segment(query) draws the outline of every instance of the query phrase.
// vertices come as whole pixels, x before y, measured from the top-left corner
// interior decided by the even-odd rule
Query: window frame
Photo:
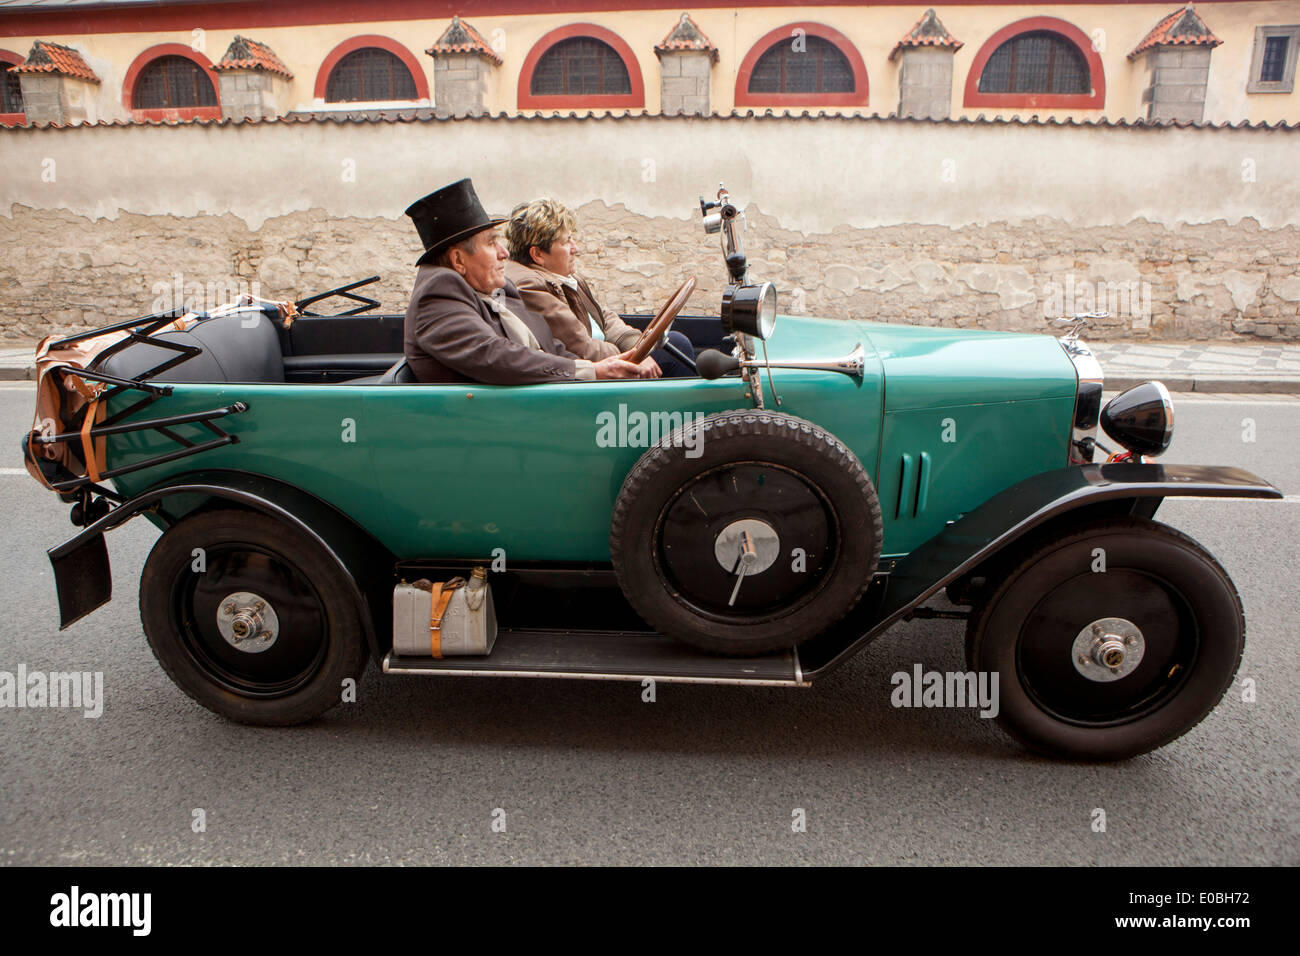
[[[19,126],[28,124],[25,108],[23,112],[16,112],[0,113],[0,126]],[[0,48],[0,63],[5,63],[11,67],[19,65],[25,61],[25,57],[13,51],[6,49]]]
[[[869,101],[869,82],[864,62],[856,47],[847,36],[826,25],[809,21],[790,23],[768,32],[751,45],[738,70],[735,84],[734,103],[736,107],[866,107]],[[846,57],[853,75],[855,90],[849,93],[751,93],[748,88],[753,71],[760,58],[780,42],[791,42],[795,30],[802,30],[806,36],[814,36],[830,43]]]
[[[1294,91],[1298,55],[1300,55],[1300,24],[1294,25],[1279,25],[1257,26],[1246,91],[1249,94],[1289,93]],[[1260,79],[1266,39],[1283,35],[1289,39],[1283,70],[1283,78],[1279,81],[1268,82]]]
[[[394,39],[381,35],[357,35],[337,44],[323,60],[317,74],[314,86],[314,109],[354,111],[393,108],[408,108],[412,106],[427,105],[430,101],[429,85],[424,66],[412,52]],[[413,100],[383,101],[330,102],[325,99],[329,76],[337,65],[349,54],[367,48],[379,48],[396,56],[407,68],[413,79],[417,98]]]
[[[963,107],[988,107],[1002,109],[1025,107],[1044,109],[1104,109],[1106,85],[1103,65],[1099,53],[1092,48],[1092,42],[1082,30],[1067,21],[1052,17],[1031,17],[1014,22],[994,33],[979,49],[968,71],[964,90]],[[1047,32],[1056,34],[1076,47],[1087,67],[1091,92],[1078,94],[1028,93],[987,93],[979,91],[979,81],[990,58],[1003,45],[1024,33]]]
[[[220,119],[222,114],[219,77],[207,57],[186,45],[175,43],[165,43],[148,48],[135,58],[128,70],[122,86],[122,103],[134,121],[162,121]],[[135,90],[142,73],[153,61],[167,56],[179,56],[192,61],[205,72],[212,84],[217,103],[213,106],[166,108],[148,108],[138,109],[134,107]]]
[[[544,35],[533,45],[524,61],[518,79],[516,108],[520,110],[533,109],[645,109],[645,92],[644,81],[639,62],[631,47],[619,35],[594,23],[574,23],[552,30]],[[626,94],[557,94],[535,95],[530,92],[533,74],[542,57],[553,47],[565,40],[583,37],[600,41],[613,49],[623,62],[628,72],[630,92]]]

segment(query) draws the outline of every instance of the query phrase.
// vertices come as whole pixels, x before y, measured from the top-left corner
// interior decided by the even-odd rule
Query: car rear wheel
[[[807,421],[778,412],[736,411],[712,415],[679,429],[643,456],[624,481],[612,517],[610,546],[618,581],[633,608],[658,631],[713,652],[753,655],[793,647],[823,631],[853,608],[875,572],[881,545],[881,513],[875,490],[855,456],[835,437]]]
[[[1054,756],[1088,760],[1117,760],[1148,752],[1187,733],[1213,709],[1233,681],[1244,647],[1244,619],[1238,594],[1220,564],[1194,540],[1165,525],[1137,517],[1100,521],[1053,542],[1036,545],[1005,577],[967,623],[967,658],[970,669],[999,674],[999,724],[1028,747]]]
[[[202,705],[231,720],[257,725],[289,725],[311,720],[340,701],[345,678],[359,678],[367,660],[362,620],[351,596],[352,583],[315,541],[287,525],[252,511],[220,510],[195,513],[165,530],[150,554],[141,577],[140,602],[143,626],[154,655],[173,682]]]

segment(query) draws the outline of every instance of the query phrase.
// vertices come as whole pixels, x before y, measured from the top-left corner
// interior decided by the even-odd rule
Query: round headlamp
[[[1147,382],[1129,389],[1112,399],[1100,413],[1100,423],[1105,432],[1134,454],[1156,456],[1166,451],[1172,440],[1174,421],[1173,404],[1166,388],[1161,382]]]
[[[721,314],[722,323],[727,333],[740,332],[764,340],[773,333],[776,321],[777,295],[774,285],[768,281],[758,285],[728,286],[724,293]]]

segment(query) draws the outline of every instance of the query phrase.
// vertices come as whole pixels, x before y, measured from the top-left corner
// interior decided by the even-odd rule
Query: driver
[[[601,305],[585,280],[575,269],[579,248],[575,238],[576,220],[571,211],[553,199],[544,198],[521,204],[512,211],[505,230],[511,261],[506,264],[506,278],[515,286],[528,309],[545,319],[553,335],[571,352],[583,358],[597,360],[629,350],[636,344],[641,332],[624,322],[616,312]],[[655,369],[670,377],[695,375],[695,371],[661,346],[646,359]],[[670,331],[666,340],[685,356],[693,360],[695,351],[685,334]]]
[[[404,324],[404,351],[408,366],[418,381],[426,383],[473,382],[503,385],[658,377],[659,369],[649,360],[637,366],[618,354],[592,360],[579,357],[555,341],[545,321],[528,311],[503,272],[506,253],[497,227],[503,220],[487,216],[469,179],[462,179],[417,201],[407,209],[424,246]]]

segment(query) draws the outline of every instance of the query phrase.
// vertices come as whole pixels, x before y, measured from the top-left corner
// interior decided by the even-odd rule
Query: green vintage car
[[[266,303],[220,310],[168,332],[177,314],[156,315],[51,343],[49,356],[109,333],[119,339],[85,366],[55,367],[54,378],[97,393],[95,402],[33,431],[24,446],[32,472],[70,503],[79,534],[51,550],[64,628],[111,598],[105,532],[141,514],[162,530],[139,579],[143,629],[162,667],[197,702],[237,722],[292,725],[336,705],[372,657],[388,674],[577,678],[810,687],[901,618],[922,615],[965,618],[968,673],[947,682],[961,690],[993,675],[999,724],[1029,747],[1066,758],[1117,759],[1144,752],[1182,736],[1214,707],[1232,680],[1243,649],[1243,608],[1228,575],[1199,544],[1152,518],[1166,496],[1281,497],[1272,485],[1239,469],[1152,464],[1172,439],[1173,409],[1163,385],[1148,382],[1101,407],[1102,372],[1076,330],[1054,337],[778,315],[774,286],[749,280],[734,204],[724,190],[700,207],[706,231],[720,233],[729,282],[719,317],[680,317],[686,288],[649,322],[644,339],[654,345],[672,320],[696,345],[698,377],[509,387],[413,383],[400,358],[403,316],[370,314],[363,281],[299,302],[292,322]],[[323,316],[321,300],[341,294],[352,308]],[[1100,444],[1098,422],[1123,450]]]

